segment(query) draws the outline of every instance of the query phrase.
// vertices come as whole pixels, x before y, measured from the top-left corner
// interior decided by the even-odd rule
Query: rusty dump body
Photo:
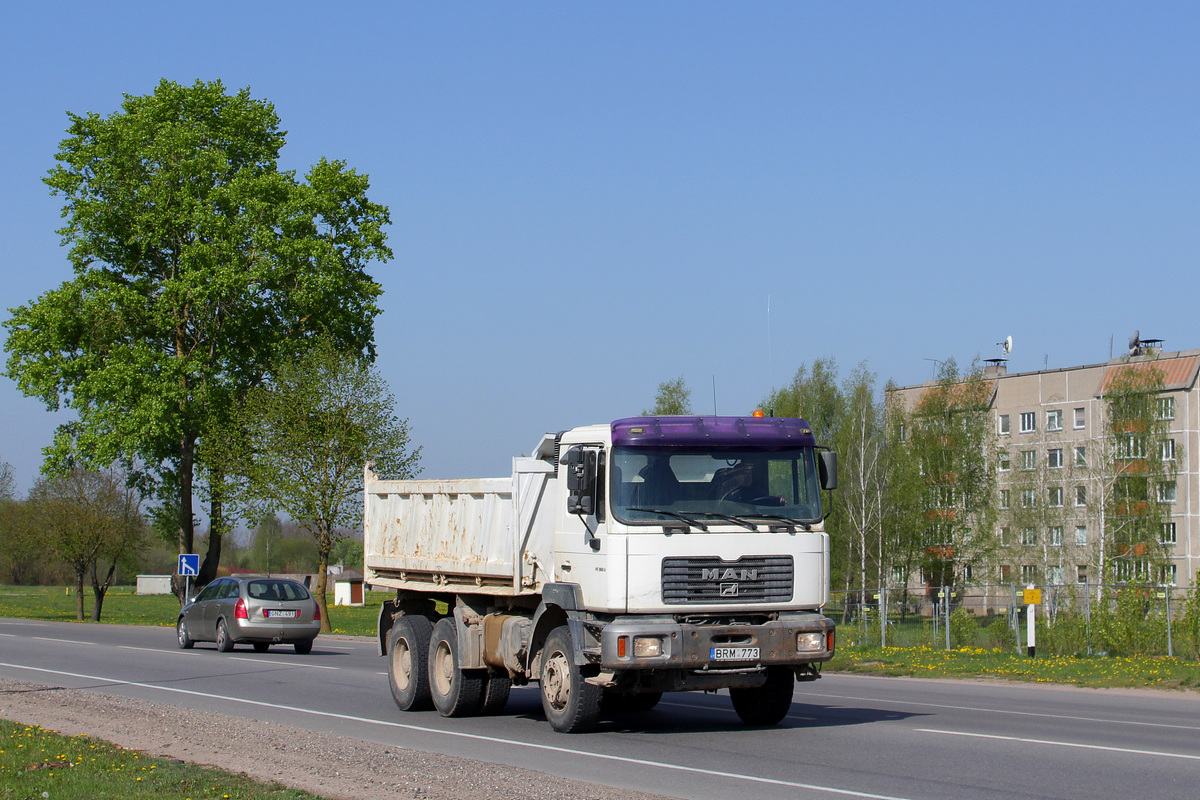
[[[364,538],[366,583],[409,591],[468,592],[487,595],[537,595],[551,578],[547,572],[553,563],[553,514],[537,512],[540,505],[550,503],[554,467],[542,459],[516,458],[511,478],[383,481],[368,469],[365,474]]]

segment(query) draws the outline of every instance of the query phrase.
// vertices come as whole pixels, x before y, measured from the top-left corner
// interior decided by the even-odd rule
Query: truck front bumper
[[[760,624],[730,624],[726,625],[678,623],[673,620],[628,620],[619,618],[604,626],[601,636],[600,666],[611,671],[676,669],[730,672],[758,669],[765,666],[798,666],[827,661],[834,655],[834,622],[818,613],[781,614],[779,618]]]

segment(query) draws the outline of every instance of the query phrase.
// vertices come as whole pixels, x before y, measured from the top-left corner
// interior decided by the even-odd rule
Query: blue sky
[[[802,364],[833,355],[844,374],[862,361],[883,380],[914,384],[931,378],[935,359],[993,357],[1005,335],[1015,337],[1010,372],[1105,361],[1137,329],[1174,350],[1200,347],[1195,314],[1200,246],[1200,6],[1190,3],[458,3],[130,3],[26,4],[9,12],[1,34],[0,318],[71,277],[57,233],[60,205],[42,183],[72,112],[112,113],[125,93],[147,94],[163,76],[182,83],[215,79],[273,102],[288,134],[283,166],[301,171],[322,156],[343,159],[372,178],[371,197],[391,207],[393,260],[372,270],[386,289],[377,329],[379,364],[423,453],[427,478],[507,475],[510,456],[529,452],[544,432],[636,414],[651,405],[658,382],[685,375],[698,410],[725,413],[747,413]],[[15,466],[20,491],[30,488],[58,419],[0,377],[0,457]]]

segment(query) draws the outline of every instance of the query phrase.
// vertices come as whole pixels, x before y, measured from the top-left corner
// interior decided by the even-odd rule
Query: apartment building
[[[1101,535],[1103,507],[1098,494],[1112,487],[1094,466],[1113,443],[1105,433],[1106,393],[1123,369],[1145,369],[1151,362],[1164,379],[1154,412],[1170,431],[1159,452],[1148,455],[1171,463],[1176,479],[1156,487],[1157,501],[1167,507],[1160,542],[1168,556],[1168,565],[1143,578],[1167,585],[1190,586],[1200,565],[1200,395],[1196,392],[1200,350],[1161,352],[1155,343],[1131,342],[1131,355],[1099,364],[1010,374],[1004,359],[991,359],[985,368],[990,410],[995,428],[999,549],[993,563],[974,567],[973,583],[1087,584],[1100,582],[1102,566],[1134,569],[1137,565],[1135,555],[1121,552]],[[914,408],[931,383],[897,389],[909,409]]]

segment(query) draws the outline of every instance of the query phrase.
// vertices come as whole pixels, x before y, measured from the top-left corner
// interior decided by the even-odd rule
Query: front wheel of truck
[[[750,725],[776,725],[790,712],[795,680],[793,670],[789,667],[772,666],[767,668],[767,678],[762,686],[754,688],[731,688],[729,691],[735,711],[744,722]]]
[[[553,729],[559,732],[570,733],[586,732],[594,728],[598,720],[603,696],[603,688],[586,682],[579,665],[574,663],[572,644],[568,627],[564,625],[552,630],[545,642],[539,683],[544,712]]]
[[[434,625],[429,647],[428,664],[430,693],[435,706],[443,716],[452,717],[468,716],[477,713],[481,705],[484,686],[484,681],[481,670],[464,671],[460,667],[455,619],[447,617],[440,620]]]
[[[397,706],[403,711],[416,711],[427,710],[432,707],[427,664],[427,656],[433,626],[426,617],[414,615],[405,615],[396,619],[388,634],[388,676],[392,695]]]

